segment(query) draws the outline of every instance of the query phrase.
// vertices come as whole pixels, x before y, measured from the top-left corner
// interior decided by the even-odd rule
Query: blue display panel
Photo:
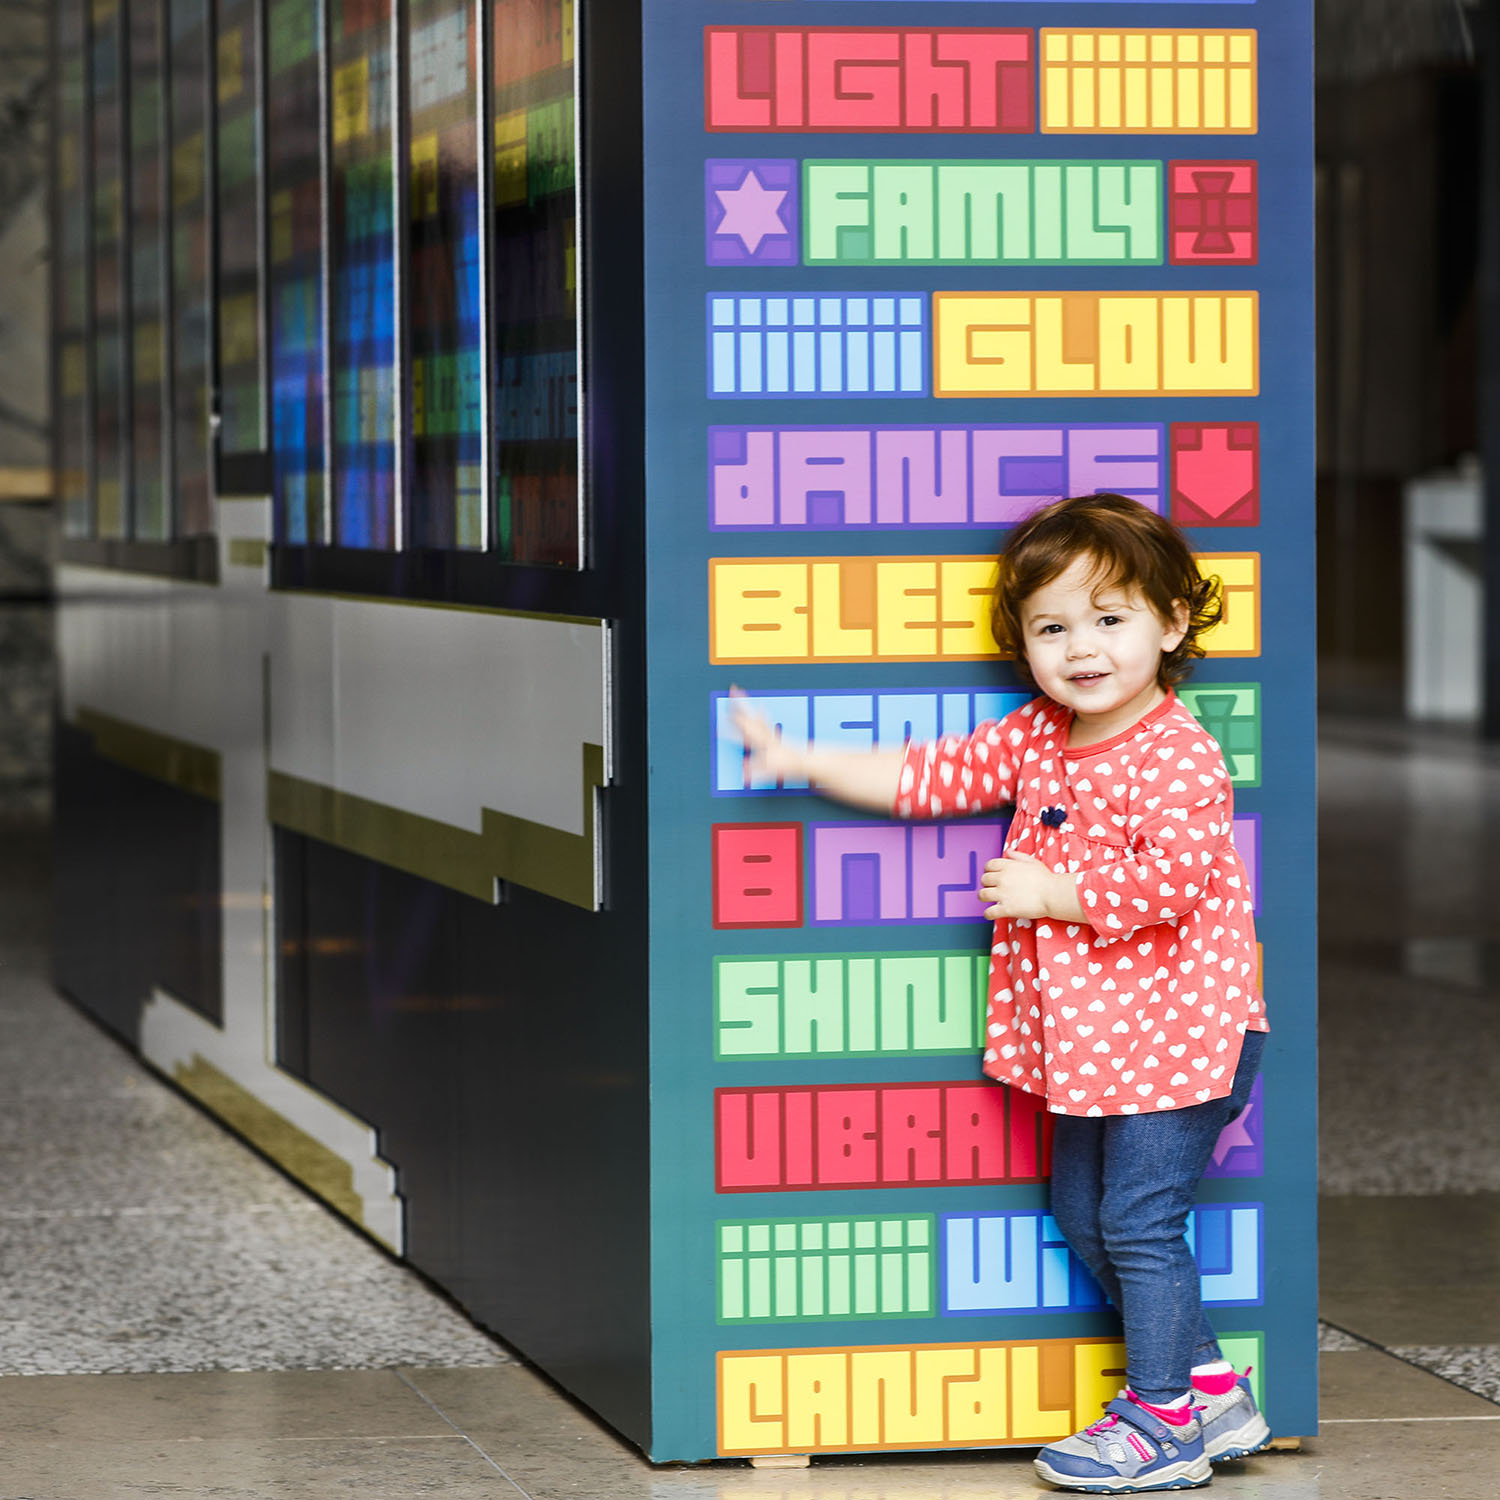
[[[172,358],[172,475],[175,518],[172,530],[177,537],[210,533],[213,528],[210,433],[210,409],[212,396],[209,196],[209,20],[207,0],[174,0],[170,7],[170,82]]]
[[[491,381],[494,434],[494,549],[509,561],[578,567],[581,560],[582,505],[578,463],[579,406],[574,32],[572,0],[493,0],[492,124],[494,144],[491,303],[494,332]]]
[[[330,130],[328,256],[330,309],[331,463],[333,543],[344,547],[388,549],[402,545],[397,512],[396,451],[396,407],[393,50],[390,0],[328,0]]]
[[[735,684],[790,736],[859,749],[969,726],[1029,696],[987,632],[995,550],[1008,527],[1059,494],[1117,490],[1181,524],[1227,605],[1182,700],[1222,745],[1236,789],[1235,843],[1254,874],[1272,1044],[1248,1111],[1220,1137],[1193,1224],[1206,1301],[1228,1358],[1250,1364],[1275,1431],[1316,1431],[1313,1092],[1312,472],[1311,6],[1304,0],[1206,6],[1030,4],[836,3],[645,0],[648,688],[652,810],[653,1458],[1039,1444],[1084,1426],[1123,1382],[1119,1324],[1075,1266],[1046,1215],[1050,1122],[1033,1097],[981,1081],[982,989],[990,936],[973,895],[983,861],[1000,848],[1000,809],[973,821],[903,827],[813,799],[805,786],[753,780],[724,716]]]
[[[408,202],[410,411],[409,512],[413,547],[483,549],[487,544],[484,486],[479,170],[479,93],[478,14],[476,0],[412,0],[409,11],[405,96],[410,117]]]
[[[216,120],[218,273],[216,307],[220,417],[218,440],[221,454],[258,452],[266,447],[265,390],[262,343],[261,206],[262,199],[259,7],[255,0],[216,0]]]
[[[85,0],[58,0],[56,25],[58,46],[54,137],[57,175],[55,296],[57,334],[54,412],[58,493],[64,536],[88,537],[92,521],[89,494],[90,444],[88,309],[91,274],[87,120],[85,106],[87,66]]]
[[[267,33],[266,180],[269,217],[268,295],[270,306],[271,449],[275,539],[295,546],[326,539],[324,359],[325,323],[324,297],[321,122],[322,96],[322,8],[320,0],[269,0]]]
[[[165,181],[164,13],[162,5],[151,0],[134,0],[130,12],[130,191],[131,253],[132,536],[145,540],[163,540],[170,535],[167,410],[168,330],[165,301],[168,257]]]
[[[92,113],[93,423],[94,457],[94,499],[93,534],[107,538],[124,538],[128,527],[124,429],[128,401],[124,333],[125,300],[124,267],[123,81],[124,23],[118,0],[102,0],[93,7],[89,49],[90,65],[89,99]]]

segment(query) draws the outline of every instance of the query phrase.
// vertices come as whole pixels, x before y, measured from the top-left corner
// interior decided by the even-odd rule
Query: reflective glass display
[[[170,0],[170,168],[172,224],[171,273],[172,299],[172,467],[177,536],[190,536],[211,532],[213,523],[210,478],[210,255],[208,202],[208,0]]]
[[[56,325],[58,331],[56,384],[57,480],[64,534],[82,538],[92,532],[89,480],[90,411],[87,328],[89,287],[89,214],[85,98],[86,93],[85,0],[57,0],[58,73],[55,100],[55,119],[58,256]]]
[[[329,165],[330,378],[332,387],[332,464],[334,544],[345,547],[390,548],[400,544],[396,513],[394,143],[392,101],[392,38],[390,0],[329,0],[331,147]]]
[[[118,0],[93,0],[90,57],[90,104],[92,112],[93,200],[92,231],[94,312],[93,347],[95,534],[118,539],[126,534],[126,506],[124,424],[126,385],[124,366],[124,246],[122,76],[123,20]]]
[[[494,143],[492,315],[495,329],[492,398],[494,429],[494,547],[502,556],[518,562],[579,566],[581,509],[578,466],[578,368],[574,37],[572,0],[492,0]]]
[[[165,102],[163,89],[164,15],[160,0],[133,0],[130,9],[130,272],[132,432],[131,458],[132,480],[131,532],[137,539],[162,540],[171,535],[167,467],[166,314],[167,221],[165,211]]]
[[[414,547],[480,549],[486,545],[483,487],[478,146],[478,75],[475,0],[410,0],[406,90],[410,121],[410,172],[408,187],[410,414],[409,513]]]
[[[326,538],[324,474],[324,329],[320,131],[322,14],[319,0],[269,0],[267,29],[266,168],[269,220],[268,294],[270,305],[270,349],[273,501],[277,540],[292,544],[318,543]]]
[[[226,455],[257,451],[265,447],[260,250],[260,149],[257,86],[259,41],[256,0],[217,0],[216,39],[218,268],[217,325],[220,402],[219,448]]]

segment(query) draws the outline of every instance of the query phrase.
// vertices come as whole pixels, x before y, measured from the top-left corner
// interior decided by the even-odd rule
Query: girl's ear
[[[1163,641],[1163,652],[1170,652],[1180,644],[1188,632],[1191,616],[1189,602],[1184,599],[1177,599],[1172,602],[1171,614],[1166,635]]]

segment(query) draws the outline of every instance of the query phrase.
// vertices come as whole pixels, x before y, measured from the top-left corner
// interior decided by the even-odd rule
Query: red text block
[[[1170,510],[1172,521],[1184,526],[1251,526],[1259,523],[1259,431],[1257,423],[1173,423],[1170,428],[1171,473]]]
[[[749,1088],[716,1090],[716,1187],[719,1192],[780,1191],[1028,1182],[1044,1179],[1050,1168],[1051,1119],[1037,1096],[988,1083],[901,1083],[810,1088]]]
[[[1168,236],[1170,264],[1250,265],[1258,261],[1258,198],[1256,162],[1242,161],[1175,161],[1168,165]]]
[[[713,26],[705,28],[705,120],[708,131],[803,132],[1031,132],[1034,121],[1034,55],[1032,34],[1026,29],[841,27]]]
[[[712,830],[712,896],[715,928],[768,927],[794,927],[802,924],[802,825],[797,823],[715,825]]]

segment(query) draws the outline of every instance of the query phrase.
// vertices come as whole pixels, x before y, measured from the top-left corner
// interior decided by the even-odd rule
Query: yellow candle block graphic
[[[1132,396],[1241,396],[1258,394],[1258,292],[1015,292],[937,292],[933,294],[934,395],[941,397]]]
[[[1046,1442],[1065,1435],[1092,1418],[1116,1394],[1123,1379],[1124,1347],[1112,1338],[723,1352],[718,1355],[719,1452],[723,1455],[976,1446]]]
[[[1042,29],[1040,103],[1042,132],[1085,134],[1251,134],[1257,130],[1257,36],[1254,31],[1090,30]]]

